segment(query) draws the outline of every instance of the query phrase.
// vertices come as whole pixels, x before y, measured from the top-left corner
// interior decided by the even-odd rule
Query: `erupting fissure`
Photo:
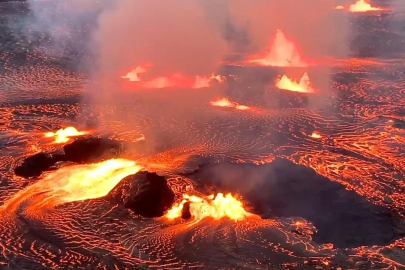
[[[287,90],[296,92],[309,93],[315,93],[317,92],[310,81],[307,73],[304,73],[304,74],[298,83],[296,80],[291,79],[285,75],[284,75],[280,78],[276,79],[275,84],[276,82],[276,87],[283,90]]]
[[[281,30],[277,30],[274,38],[271,42],[268,48],[265,56],[261,58],[250,59],[249,62],[258,64],[266,66],[289,67],[306,67],[310,65],[309,61],[304,60],[298,47],[292,40],[288,39],[285,35]]]
[[[212,195],[205,198],[199,197],[194,195],[190,195],[184,194],[183,199],[180,203],[174,206],[166,213],[165,217],[171,220],[181,217],[184,206],[188,202],[190,206],[190,213],[192,218],[198,221],[208,217],[218,220],[226,217],[232,220],[237,221],[242,220],[249,216],[254,215],[244,210],[242,202],[237,199],[230,194],[224,195],[222,193],[218,193],[216,196]]]
[[[49,138],[54,138],[54,139],[53,143],[56,144],[65,143],[69,141],[70,141],[71,137],[77,137],[89,134],[89,132],[85,131],[79,131],[74,127],[70,126],[63,129],[63,128],[55,132],[48,132],[44,134],[44,137]]]

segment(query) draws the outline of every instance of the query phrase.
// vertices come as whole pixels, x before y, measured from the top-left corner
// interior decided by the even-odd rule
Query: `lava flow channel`
[[[64,129],[62,128],[55,132],[48,132],[44,134],[44,137],[49,138],[54,138],[53,144],[57,144],[66,143],[73,137],[77,137],[82,136],[89,134],[89,132],[87,131],[78,131],[75,127],[69,126]]]
[[[232,220],[237,221],[245,219],[245,218],[253,215],[245,210],[242,202],[237,199],[230,194],[224,195],[222,193],[218,193],[216,196],[212,195],[205,198],[199,197],[194,195],[190,195],[184,194],[183,199],[180,203],[174,206],[166,213],[165,217],[171,220],[182,217],[186,202],[189,204],[189,211],[192,218],[197,221],[201,220],[208,217],[218,220],[226,217]]]
[[[307,67],[313,64],[309,61],[304,59],[301,54],[299,47],[291,40],[287,38],[281,30],[277,30],[275,35],[267,49],[266,55],[259,57],[253,57],[248,62],[266,66],[287,67]]]
[[[4,210],[12,211],[18,209],[19,205],[30,199],[30,208],[33,209],[51,207],[70,202],[87,200],[105,196],[126,176],[135,174],[144,168],[131,160],[121,159],[111,159],[99,163],[80,165],[70,165],[62,167],[57,170],[47,174],[32,185],[20,191],[16,194],[1,207]]]
[[[221,107],[233,108],[239,110],[250,110],[251,108],[245,105],[241,105],[237,103],[233,102],[226,98],[222,98],[222,99],[216,101],[212,101],[210,102],[212,106]]]
[[[313,86],[309,79],[309,77],[307,73],[305,73],[302,77],[299,82],[296,81],[291,79],[285,75],[283,75],[280,79],[280,77],[275,81],[276,85],[276,87],[283,90],[287,90],[296,92],[307,93],[316,93],[317,91]]]

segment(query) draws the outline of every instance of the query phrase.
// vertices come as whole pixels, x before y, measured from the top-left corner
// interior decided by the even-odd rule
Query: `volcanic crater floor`
[[[89,79],[83,72],[71,66],[86,52],[68,52],[69,57],[62,59],[49,59],[40,53],[47,48],[27,39],[14,40],[22,34],[8,27],[6,22],[16,20],[22,11],[23,2],[0,3],[1,37],[0,106],[0,268],[5,269],[219,269],[338,269],[405,269],[404,235],[405,193],[405,128],[404,22],[399,16],[390,13],[353,17],[353,25],[357,25],[360,35],[351,45],[351,59],[337,60],[329,74],[332,83],[319,93],[310,96],[276,89],[272,84],[281,71],[276,68],[224,65],[219,72],[228,78],[224,88],[204,91],[200,97],[188,90],[175,89],[154,90],[118,95],[111,104],[87,104],[82,92]],[[205,219],[198,222],[180,219],[169,220],[164,217],[147,218],[136,215],[122,203],[107,196],[62,204],[49,208],[32,208],[50,192],[37,187],[37,192],[26,192],[33,185],[43,180],[42,176],[27,179],[14,174],[15,169],[28,157],[41,152],[61,151],[62,146],[51,144],[43,138],[43,133],[77,123],[89,129],[103,125],[102,136],[126,142],[132,146],[119,153],[120,157],[137,160],[148,172],[164,176],[178,203],[184,194],[196,193],[202,195],[233,192],[241,196],[247,210],[258,215],[240,221]],[[224,96],[255,109],[248,111],[212,107],[209,101]],[[324,69],[309,68],[308,72],[324,74]],[[138,186],[122,182],[121,186],[136,190]],[[168,103],[169,100],[187,100],[186,104]],[[389,28],[393,21],[401,24],[399,28]],[[10,203],[16,198],[21,198],[16,204]],[[76,33],[74,42],[83,33]]]
[[[277,159],[270,163],[261,165],[225,162],[219,163],[205,163],[194,172],[186,175],[200,185],[211,185],[209,189],[216,192],[229,192],[241,194],[251,208],[253,212],[264,218],[287,217],[301,217],[312,222],[317,229],[313,236],[313,240],[318,243],[330,243],[339,248],[348,248],[377,245],[387,245],[404,236],[405,227],[399,216],[387,208],[373,204],[352,190],[347,190],[344,186],[316,173],[313,169],[300,165],[284,159]]]

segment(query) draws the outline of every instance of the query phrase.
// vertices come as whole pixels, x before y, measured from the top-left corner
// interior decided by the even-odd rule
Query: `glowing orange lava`
[[[289,78],[285,75],[284,75],[276,80],[276,87],[280,89],[298,92],[307,93],[315,93],[317,92],[310,81],[307,73],[304,73],[303,77],[301,78],[299,82],[296,81]]]
[[[269,46],[266,54],[264,57],[257,59],[253,59],[248,62],[267,66],[290,67],[306,67],[310,65],[308,62],[304,60],[301,54],[297,45],[291,40],[287,38],[281,30],[277,30],[276,34],[273,40]]]
[[[351,5],[350,4],[349,11],[352,12],[362,12],[375,11],[379,11],[384,10],[383,8],[375,7],[373,7],[368,3],[364,0],[358,0],[357,2]]]
[[[215,101],[211,101],[211,104],[212,106],[223,107],[233,108],[239,110],[250,110],[251,108],[245,105],[240,105],[234,102],[232,102],[228,99],[226,98],[222,98],[222,99]]]
[[[335,9],[340,10],[346,9],[343,7],[345,6],[338,5],[340,6],[336,6]]]
[[[70,137],[75,137],[82,136],[90,133],[86,131],[79,131],[75,128],[70,126],[71,127],[66,127],[64,130],[63,128],[55,132],[48,132],[44,134],[44,137],[49,138],[54,138],[53,144],[65,143],[67,142],[72,138]]]
[[[183,199],[181,203],[176,205],[166,213],[165,217],[171,220],[181,217],[182,211],[185,203],[188,202],[190,203],[190,213],[193,218],[198,221],[208,217],[218,220],[226,217],[232,220],[237,221],[242,220],[249,216],[252,216],[252,214],[245,211],[242,202],[238,200],[230,194],[224,196],[222,193],[218,193],[216,196],[212,195],[205,198],[200,197],[192,195],[192,196],[184,194]]]
[[[126,176],[135,174],[143,168],[131,160],[121,159],[111,159],[99,163],[80,165],[70,165],[62,167],[55,171],[49,173],[32,185],[25,189],[18,192],[15,196],[5,203],[4,207],[10,207],[14,208],[25,201],[31,198],[32,207],[36,208],[46,206],[51,207],[70,202],[98,198],[105,196]],[[36,200],[35,195],[39,195]]]
[[[310,136],[310,137],[318,139],[323,137],[319,134],[320,133],[315,132],[313,132]]]

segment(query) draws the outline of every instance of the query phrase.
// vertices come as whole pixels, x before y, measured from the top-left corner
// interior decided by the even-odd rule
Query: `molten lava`
[[[335,9],[340,10],[346,9],[345,8],[345,7],[340,5],[338,6],[336,6]]]
[[[129,72],[124,76],[120,76],[122,77],[120,78],[127,79],[132,82],[138,82],[142,80],[139,78],[139,74],[141,73],[145,73],[146,71],[146,69],[145,68],[141,66],[137,66],[137,67]]]
[[[227,98],[223,98],[221,99],[216,101],[212,101],[211,104],[213,106],[224,107],[233,108],[239,110],[250,110],[251,108],[245,105],[239,105],[238,103],[232,102],[228,99]]]
[[[70,202],[98,198],[106,196],[124,177],[138,173],[142,168],[133,161],[124,159],[111,159],[99,163],[80,165],[70,165],[62,167],[55,171],[49,173],[35,183],[24,190],[19,192],[4,205],[4,207],[10,207],[14,208],[25,201],[31,198],[31,206],[35,208],[40,207],[51,207]]]
[[[89,134],[89,132],[83,131],[79,131],[75,128],[70,126],[71,127],[66,127],[64,130],[63,128],[55,132],[48,132],[44,134],[44,137],[49,138],[54,138],[54,144],[65,143],[69,141],[71,137],[75,137],[82,136],[88,134]]]
[[[190,213],[193,218],[198,221],[208,217],[218,220],[226,217],[235,221],[243,220],[247,217],[253,215],[245,211],[242,202],[238,200],[230,194],[224,196],[222,193],[218,193],[216,196],[212,195],[205,198],[200,197],[192,195],[192,196],[184,194],[183,199],[181,203],[176,205],[166,213],[165,217],[171,220],[181,217],[183,208],[185,203],[190,203]]]
[[[307,93],[315,93],[317,92],[310,81],[307,73],[304,73],[303,77],[301,78],[299,82],[296,81],[289,78],[285,75],[284,75],[276,80],[276,87],[280,89],[298,92]]]
[[[307,61],[304,60],[297,45],[294,42],[287,38],[281,30],[277,30],[276,34],[273,40],[269,46],[266,54],[264,57],[257,59],[253,59],[248,62],[252,63],[256,63],[262,65],[268,66],[289,67],[306,67],[310,65]]]
[[[316,139],[322,138],[322,137],[319,133],[315,132],[314,132],[309,136]]]
[[[351,5],[350,4],[349,11],[352,12],[361,12],[376,11],[380,11],[385,9],[377,7],[372,7],[368,2],[367,4],[366,0],[358,0],[357,2]]]

